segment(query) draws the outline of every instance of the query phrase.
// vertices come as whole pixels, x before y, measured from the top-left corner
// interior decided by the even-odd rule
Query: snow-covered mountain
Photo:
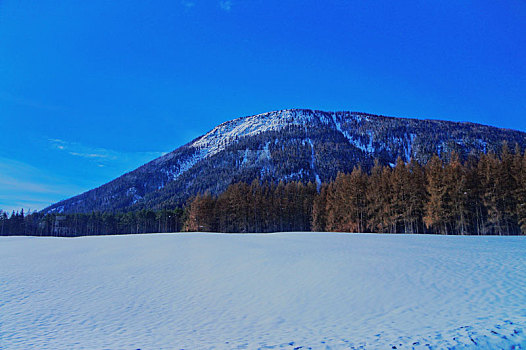
[[[499,152],[504,141],[512,147],[517,143],[523,151],[526,146],[526,133],[476,124],[431,120],[423,120],[387,117],[355,112],[328,112],[298,109],[290,109],[238,118],[219,125],[201,137],[104,185],[46,208],[44,212],[80,212],[150,208],[181,205],[190,196],[200,192],[218,193],[224,190],[231,182],[259,180],[264,181],[289,181],[296,180],[319,183],[333,179],[339,171],[351,171],[354,166],[359,165],[368,170],[377,158],[383,165],[394,164],[399,156],[407,162],[411,157],[425,163],[434,153],[445,155],[454,149],[463,157],[473,154],[491,151]]]

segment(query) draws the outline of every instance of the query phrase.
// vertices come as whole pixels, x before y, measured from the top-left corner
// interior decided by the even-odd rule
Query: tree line
[[[201,194],[194,197],[187,206],[187,217],[184,229],[189,231],[249,232],[302,231],[401,233],[414,233],[494,235],[511,235],[526,234],[526,154],[522,155],[519,147],[512,153],[505,144],[499,157],[491,152],[478,157],[470,156],[463,162],[455,151],[444,156],[445,161],[435,154],[427,164],[422,165],[414,160],[406,163],[400,157],[395,166],[382,166],[377,161],[369,173],[357,166],[350,174],[338,173],[334,181],[322,185],[318,193],[313,183],[290,182],[286,184],[281,182],[277,185],[255,181],[250,184],[240,183],[230,185],[226,191],[219,195]]]
[[[0,210],[0,235],[60,236],[65,237],[116,234],[131,234],[165,232],[180,232],[184,223],[184,209],[178,208],[172,210],[164,209],[156,211],[150,210],[144,210],[122,213],[100,212],[67,214],[55,213],[44,214],[36,212],[25,214],[24,210],[13,212],[10,216]]]
[[[313,202],[317,194],[316,185],[312,183],[290,182],[286,183],[282,181],[277,184],[266,182],[262,183],[257,179],[250,184],[242,182],[230,185],[224,192],[217,196],[213,196],[208,193],[198,195],[192,198],[187,206],[187,215],[184,230],[189,231],[236,232],[242,233],[253,232],[310,231],[311,227],[311,215]]]
[[[226,232],[322,231],[343,232],[412,233],[509,235],[526,234],[526,153],[522,154],[518,146],[512,153],[505,144],[499,156],[492,152],[463,159],[455,152],[433,157],[424,166],[414,160],[405,163],[400,157],[395,166],[382,166],[377,161],[368,173],[357,166],[351,173],[338,173],[333,181],[319,185],[294,181],[274,183],[255,180],[250,183],[240,182],[229,185],[220,195],[199,194],[191,198],[183,208],[133,211],[122,213],[101,212],[69,214],[52,214],[13,212],[10,216],[0,210],[0,235],[27,235],[76,236],[83,235],[189,231]]]

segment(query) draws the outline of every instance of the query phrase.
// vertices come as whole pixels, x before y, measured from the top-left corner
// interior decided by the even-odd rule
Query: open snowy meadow
[[[350,348],[383,349],[458,349],[485,348],[526,349],[526,237],[488,237],[303,233],[257,234],[198,234],[194,233],[62,238],[0,237],[0,349],[11,349],[346,349]]]

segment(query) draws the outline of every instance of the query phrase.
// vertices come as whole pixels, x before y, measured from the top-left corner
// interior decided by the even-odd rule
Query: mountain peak
[[[320,182],[332,180],[339,171],[348,172],[358,165],[367,170],[378,160],[383,165],[394,165],[399,156],[406,162],[413,158],[424,163],[434,154],[445,155],[454,150],[463,157],[490,151],[499,152],[503,142],[513,145],[518,144],[523,151],[526,146],[526,133],[470,123],[461,123],[433,120],[421,120],[379,116],[357,112],[329,112],[305,109],[285,109],[234,119],[223,123],[185,145],[153,161],[100,187],[46,208],[44,212],[73,212],[131,210],[145,208],[174,207],[182,204],[191,196],[199,192],[221,193],[230,183],[242,181],[250,182],[254,179],[273,182],[286,181]]]

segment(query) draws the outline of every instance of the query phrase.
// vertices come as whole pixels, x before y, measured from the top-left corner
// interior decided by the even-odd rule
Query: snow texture
[[[321,185],[321,180],[318,174],[315,169],[315,164],[316,160],[314,148],[314,145],[311,139],[310,138],[306,140],[310,146],[311,152],[310,169],[314,172],[316,185],[317,185],[317,191],[320,191]]]
[[[0,349],[379,349],[520,349],[526,346],[526,239],[522,237],[488,237],[290,233],[286,234],[233,235],[215,234],[165,234],[91,237],[67,239],[57,238],[0,237]]]
[[[211,156],[225,149],[230,144],[243,137],[251,136],[259,134],[263,132],[280,130],[289,126],[304,126],[318,118],[312,113],[299,110],[283,110],[246,117],[240,118],[221,124],[191,144],[191,146],[204,151],[205,157]]]
[[[332,119],[336,129],[348,140],[350,144],[366,153],[374,153],[373,140],[373,136],[372,132],[368,132],[368,140],[369,140],[367,144],[365,144],[361,141],[359,139],[355,139],[349,132],[342,129],[341,122],[337,119],[340,117],[333,113],[332,115]],[[361,117],[354,116],[352,117],[361,123],[363,119]]]
[[[194,141],[190,146],[201,151],[199,155],[200,159],[206,158],[216,154],[223,150],[229,145],[244,137],[252,136],[269,131],[277,131],[292,126],[304,126],[307,133],[307,125],[315,123],[319,123],[327,125],[332,125],[348,139],[350,143],[365,152],[373,152],[372,140],[373,134],[368,132],[369,142],[365,145],[351,136],[349,132],[342,130],[341,123],[344,117],[334,112],[330,114],[332,119],[329,121],[325,115],[306,110],[282,110],[245,117],[235,119],[221,124],[203,136]],[[350,118],[362,122],[363,118],[359,116],[349,115],[345,118]]]
[[[413,151],[412,153],[413,145],[417,134],[411,133],[409,136],[405,145],[405,157],[404,161],[407,162],[411,161],[411,159],[413,156]]]

